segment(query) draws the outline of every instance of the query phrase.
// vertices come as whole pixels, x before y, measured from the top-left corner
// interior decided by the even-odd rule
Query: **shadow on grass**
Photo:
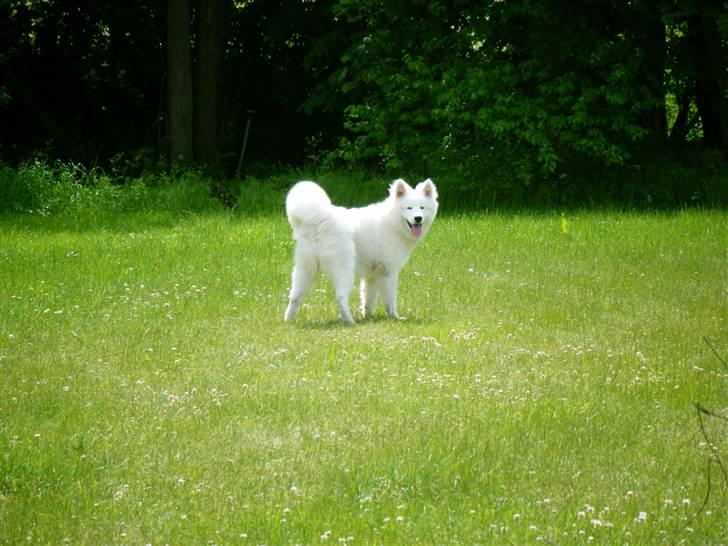
[[[334,318],[326,320],[318,320],[308,321],[299,319],[295,322],[290,324],[291,327],[299,328],[303,330],[316,331],[325,331],[338,330],[345,331],[349,330],[354,331],[358,328],[369,326],[378,326],[389,325],[396,326],[419,325],[425,325],[433,322],[425,318],[418,317],[414,318],[400,318],[399,320],[390,318],[385,315],[377,315],[373,317],[359,318],[355,318],[355,324],[346,324],[338,318]]]

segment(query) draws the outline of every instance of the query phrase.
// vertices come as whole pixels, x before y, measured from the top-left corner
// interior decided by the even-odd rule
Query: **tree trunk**
[[[223,61],[224,33],[224,3],[220,0],[199,0],[199,29],[198,40],[199,46],[195,76],[196,82],[195,122],[195,152],[196,158],[200,163],[213,164],[218,158],[218,138],[220,126],[220,84]]]
[[[725,50],[722,45],[720,32],[716,20],[710,12],[706,11],[697,13],[688,19],[688,46],[695,73],[695,94],[697,107],[702,121],[704,143],[709,146],[728,147],[728,102],[725,96],[725,88],[727,81],[725,74],[728,67]]]
[[[686,92],[679,97],[679,110],[669,135],[669,140],[671,144],[679,146],[683,145],[685,142],[689,127],[689,114],[691,99],[692,95]]]
[[[193,143],[193,121],[192,66],[190,24],[191,4],[190,0],[167,0],[168,93],[167,115],[169,146],[169,162],[188,161],[192,159]]]
[[[644,84],[649,90],[655,101],[655,106],[644,112],[642,116],[641,125],[650,132],[652,141],[658,145],[665,140],[667,127],[665,101],[664,78],[666,51],[666,33],[657,2],[653,1],[641,3],[638,12],[639,17],[634,20],[639,24],[635,31],[636,42],[642,53],[644,61],[644,71],[642,75]]]

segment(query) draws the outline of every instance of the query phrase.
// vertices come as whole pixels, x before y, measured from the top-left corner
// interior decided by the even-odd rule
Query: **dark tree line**
[[[728,10],[721,0],[615,0],[502,2],[495,0],[249,0],[245,1],[199,0],[135,1],[1,0],[0,11],[0,160],[13,163],[38,152],[95,165],[135,154],[221,166],[231,172],[238,158],[249,111],[254,111],[248,158],[272,162],[301,163],[306,157],[397,168],[416,163],[442,168],[509,163],[515,177],[551,176],[573,164],[619,165],[649,150],[667,153],[693,145],[728,150]]]

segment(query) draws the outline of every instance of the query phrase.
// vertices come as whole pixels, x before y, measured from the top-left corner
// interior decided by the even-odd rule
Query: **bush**
[[[118,189],[113,187],[107,177],[93,169],[89,170],[78,164],[57,162],[50,164],[41,159],[22,164],[17,170],[2,166],[2,196],[0,210],[47,215],[61,213],[76,213],[86,209],[95,209],[114,204],[118,199]]]
[[[37,159],[23,164],[16,169],[0,164],[0,212],[20,212],[41,215],[97,215],[133,211],[158,210],[173,212],[194,212],[218,208],[221,204],[209,193],[213,181],[196,171],[186,171],[177,175],[161,174],[147,174],[133,180],[129,179],[122,184],[114,183],[111,178],[99,169],[89,168],[74,163],[54,162]]]

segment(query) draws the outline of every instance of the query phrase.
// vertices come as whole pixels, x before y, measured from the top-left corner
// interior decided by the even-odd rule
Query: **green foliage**
[[[75,214],[87,209],[101,209],[116,204],[122,196],[116,187],[112,186],[108,178],[96,170],[90,170],[78,164],[57,162],[51,163],[41,160],[36,160],[21,165],[17,170],[2,166],[2,202],[6,210],[28,212],[41,215],[46,215],[60,213]]]
[[[700,8],[690,3],[675,9],[662,4],[602,2],[576,5],[552,0],[538,0],[526,3],[489,1],[469,2],[422,1],[383,5],[375,0],[360,2],[340,1],[333,7],[336,17],[348,23],[351,38],[340,67],[311,100],[311,106],[324,102],[320,95],[341,95],[347,100],[345,123],[349,134],[341,139],[331,159],[352,163],[362,162],[391,169],[418,168],[446,171],[457,170],[466,176],[491,169],[497,177],[530,186],[537,180],[555,181],[575,166],[587,164],[596,169],[636,162],[645,147],[660,147],[666,136],[665,129],[647,120],[659,119],[665,100],[663,77],[673,92],[684,92],[690,78],[684,75],[691,62],[675,30]],[[662,21],[668,22],[670,44],[659,43]],[[671,69],[662,75],[665,61]]]
[[[88,169],[80,164],[57,162],[38,159],[23,164],[16,169],[0,164],[0,212],[22,212],[44,216],[57,215],[82,217],[109,216],[119,212],[156,210],[174,212],[209,210],[219,208],[221,204],[210,195],[213,180],[195,171],[184,171],[174,174],[144,174],[132,179],[126,178],[123,184],[115,183],[110,176],[98,169]]]

